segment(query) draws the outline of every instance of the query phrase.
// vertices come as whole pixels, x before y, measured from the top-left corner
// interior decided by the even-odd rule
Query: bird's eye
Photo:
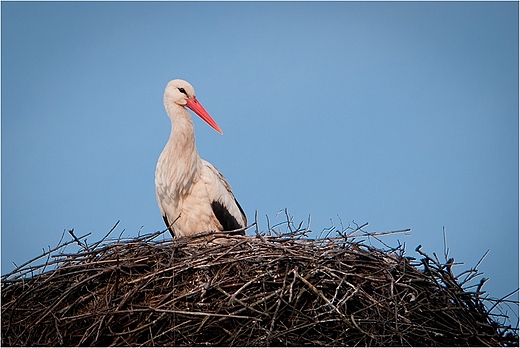
[[[184,88],[178,88],[179,91],[187,96],[187,93]]]

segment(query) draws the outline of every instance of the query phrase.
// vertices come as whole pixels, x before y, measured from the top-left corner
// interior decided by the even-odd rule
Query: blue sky
[[[461,272],[475,265],[488,248],[491,252],[479,268],[489,280],[484,289],[493,297],[500,297],[518,288],[518,2],[355,2],[349,3],[137,2],[59,2],[43,3],[2,2],[2,153],[2,275],[41,252],[43,248],[55,246],[64,230],[74,228],[78,236],[92,231],[91,243],[101,238],[119,219],[126,236],[165,229],[155,200],[154,175],[156,161],[169,135],[170,125],[162,104],[163,90],[169,80],[179,77],[193,83],[199,100],[224,130],[222,136],[198,119],[194,120],[200,156],[214,164],[227,178],[251,222],[257,210],[264,231],[266,214],[272,222],[283,220],[277,213],[286,207],[297,222],[312,218],[311,229],[316,232],[341,222],[371,223],[367,230],[373,232],[412,228],[411,236],[391,236],[386,243],[405,242],[409,256],[418,256],[413,250],[421,243],[425,252],[443,254],[442,228],[446,227],[451,256],[466,264],[455,269]]]

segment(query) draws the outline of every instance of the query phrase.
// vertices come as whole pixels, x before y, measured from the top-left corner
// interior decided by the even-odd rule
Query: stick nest
[[[455,277],[452,272],[453,260],[442,263],[416,249],[420,256],[419,261],[404,255],[404,247],[382,250],[372,246],[373,234],[366,245],[359,235],[360,229],[353,229],[349,234],[338,232],[337,237],[311,240],[306,237],[309,231],[289,224],[289,230],[282,234],[270,229],[267,234],[252,236],[229,236],[220,234],[220,244],[167,239],[158,232],[131,239],[106,239],[88,246],[83,237],[74,239],[59,246],[2,277],[2,345],[17,346],[79,346],[174,346],[187,345],[250,346],[491,346],[518,345],[518,330],[498,323],[483,304],[481,288],[483,280],[472,293],[464,289],[464,283],[477,272],[473,269]],[[65,253],[64,245],[76,243],[82,247],[75,253]],[[42,257],[47,260],[41,266],[29,266]]]

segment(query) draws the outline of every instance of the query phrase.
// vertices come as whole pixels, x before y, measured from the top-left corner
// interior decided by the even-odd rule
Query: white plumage
[[[171,80],[166,87],[164,95],[164,105],[172,125],[170,137],[158,160],[155,177],[156,194],[159,207],[166,224],[173,236],[189,236],[200,232],[217,231],[231,231],[246,227],[247,221],[245,214],[233,195],[231,188],[221,173],[210,163],[200,158],[196,148],[193,121],[185,107],[189,108],[221,134],[220,128],[197,100],[194,89],[188,82],[181,80]],[[243,229],[239,234],[244,234]]]

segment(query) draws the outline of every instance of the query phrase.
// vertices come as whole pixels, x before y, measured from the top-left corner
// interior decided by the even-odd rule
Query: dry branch
[[[462,284],[477,270],[455,277],[452,272],[453,259],[443,263],[417,249],[422,258],[418,261],[405,255],[402,246],[385,251],[366,244],[358,238],[379,238],[382,234],[367,234],[358,226],[331,238],[308,239],[306,228],[293,226],[288,218],[287,234],[271,230],[266,234],[255,231],[256,237],[217,234],[220,244],[161,239],[161,232],[126,240],[105,238],[90,245],[71,234],[81,250],[68,254],[59,246],[44,254],[46,262],[39,266],[31,266],[35,259],[2,278],[2,345],[19,346],[45,345],[150,346],[195,345],[246,346],[284,345],[293,346],[348,346],[352,345],[371,346],[498,346],[518,344],[518,330],[498,323],[483,304],[482,281],[475,292],[464,291]]]

